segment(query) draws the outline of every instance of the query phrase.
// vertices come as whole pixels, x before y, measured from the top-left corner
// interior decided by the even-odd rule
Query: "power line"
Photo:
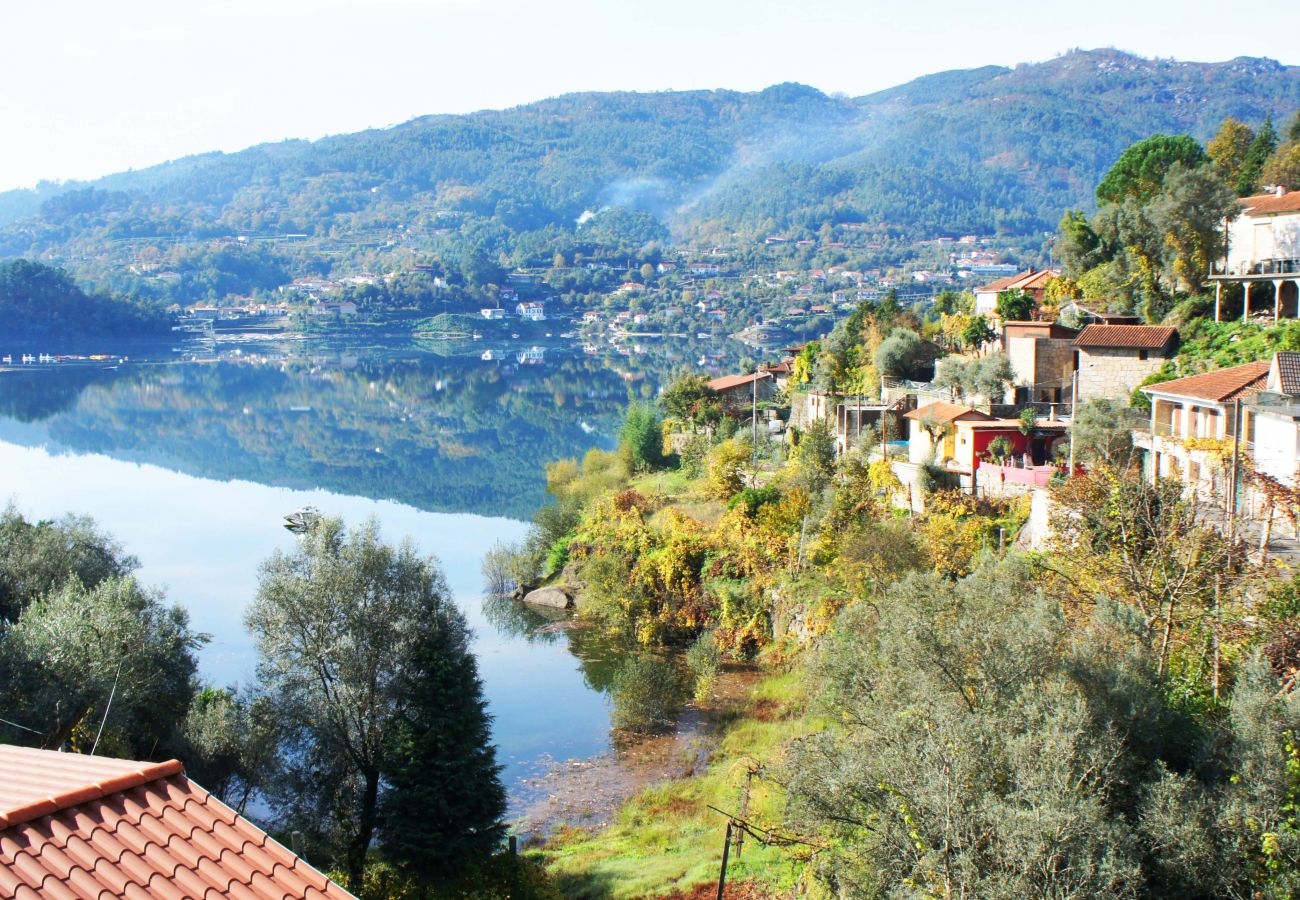
[[[96,737],[89,755],[94,755],[108,716],[115,693],[124,659],[119,661],[114,681]]]
[[[34,734],[42,734],[42,732],[3,718],[0,718],[0,723],[8,725]]]

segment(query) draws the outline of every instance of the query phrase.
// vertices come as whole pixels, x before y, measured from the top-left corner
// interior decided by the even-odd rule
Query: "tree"
[[[897,377],[910,377],[924,356],[924,348],[919,335],[909,329],[895,328],[877,349],[874,360],[876,366],[881,374]]]
[[[1280,146],[1274,154],[1270,157],[1263,170],[1262,179],[1266,184],[1280,185],[1292,190],[1300,189],[1300,140],[1295,140]]]
[[[1150,202],[1148,215],[1152,226],[1163,236],[1164,264],[1172,282],[1189,291],[1199,291],[1209,273],[1211,264],[1221,254],[1223,221],[1232,221],[1239,213],[1240,208],[1231,190],[1209,166],[1190,168],[1176,163],[1167,174],[1162,191]]]
[[[93,520],[87,517],[68,515],[57,520],[29,522],[11,504],[0,515],[0,623],[16,620],[23,609],[36,599],[60,588],[71,578],[89,590],[111,577],[123,577],[138,568],[138,560],[126,554],[120,544],[99,529]]]
[[[1229,115],[1223,121],[1214,138],[1206,146],[1207,153],[1222,179],[1229,184],[1236,184],[1239,178],[1243,162],[1254,138],[1254,133],[1248,126]]]
[[[1071,429],[1076,459],[1087,466],[1102,465],[1121,472],[1131,462],[1133,421],[1118,404],[1108,399],[1095,399],[1081,403],[1072,420]]]
[[[983,315],[978,315],[970,318],[963,330],[961,336],[963,346],[969,350],[977,350],[997,336]]]
[[[434,559],[420,557],[408,541],[396,547],[383,543],[374,520],[348,532],[340,519],[325,518],[313,526],[290,553],[276,552],[262,565],[257,595],[245,619],[257,642],[259,684],[277,718],[283,766],[267,795],[284,824],[303,830],[321,853],[341,864],[354,891],[361,886],[367,854],[375,836],[387,779],[396,777],[409,791],[413,760],[429,750],[430,704],[444,704],[462,736],[483,728],[483,712],[478,696],[427,696],[449,680],[464,687],[476,680],[472,672],[455,671],[471,661],[454,653],[466,627]],[[478,820],[482,806],[467,809],[454,805],[470,791],[500,791],[495,772],[478,760],[446,760],[447,764],[467,763],[462,775],[477,781],[445,786],[443,820],[435,827],[462,827],[467,832],[492,825]],[[420,784],[419,790],[437,792],[437,784]],[[449,651],[434,659],[435,647]]]
[[[795,452],[800,474],[811,494],[815,494],[828,485],[835,469],[836,447],[836,436],[830,421],[825,418],[815,421],[801,434]]]
[[[1060,240],[1056,246],[1066,274],[1077,278],[1114,255],[1102,245],[1101,239],[1081,210],[1067,210],[1059,224]]]
[[[629,473],[639,473],[653,470],[663,464],[663,437],[662,424],[652,405],[633,402],[627,410],[620,434],[620,451],[624,456]]]
[[[386,788],[380,800],[380,836],[384,856],[421,885],[448,883],[499,848],[504,834],[506,797],[490,734],[490,723],[467,623],[450,601],[445,599],[432,624],[417,639],[409,668],[402,675],[412,701],[403,712],[396,745],[385,774]]]
[[[89,589],[74,577],[29,603],[0,637],[0,705],[6,718],[38,733],[18,732],[13,738],[53,749],[68,743],[79,752],[89,752],[98,739],[101,752],[129,758],[152,758],[159,750],[180,752],[179,726],[189,710],[197,668],[196,651],[207,638],[190,630],[186,613],[177,606],[165,606],[161,594],[143,589],[133,577],[112,575]]]
[[[996,309],[999,316],[1003,321],[1030,321],[1037,307],[1036,299],[1030,294],[1022,290],[1009,290],[998,293],[996,304]]]
[[[1009,384],[1013,381],[1014,375],[1007,356],[1003,353],[995,353],[974,361],[967,367],[964,388],[968,395],[984,397],[991,402],[998,402]]]
[[[721,396],[710,387],[708,379],[700,375],[688,373],[681,375],[665,388],[660,397],[660,403],[668,414],[691,424],[715,425],[722,415]]]
[[[1165,177],[1174,164],[1180,163],[1189,168],[1197,167],[1208,160],[1205,151],[1195,139],[1186,134],[1171,136],[1157,134],[1133,144],[1122,153],[1119,159],[1103,178],[1095,192],[1102,203],[1117,203],[1130,198],[1144,203],[1161,190]]]
[[[1257,192],[1262,185],[1262,175],[1265,166],[1278,144],[1278,137],[1269,116],[1254,137],[1242,161],[1236,185],[1238,196],[1248,196]]]

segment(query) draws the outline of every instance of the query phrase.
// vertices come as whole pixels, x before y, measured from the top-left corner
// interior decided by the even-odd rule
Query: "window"
[[[1148,350],[1139,350],[1138,357],[1140,361],[1146,361],[1148,358]]]

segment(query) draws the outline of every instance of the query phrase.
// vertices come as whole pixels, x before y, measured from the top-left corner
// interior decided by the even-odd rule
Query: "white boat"
[[[321,518],[319,510],[313,506],[305,506],[284,517],[284,527],[296,535],[306,534]]]

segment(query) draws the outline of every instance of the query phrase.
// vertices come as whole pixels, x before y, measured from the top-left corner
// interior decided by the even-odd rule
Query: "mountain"
[[[228,287],[234,292],[265,287],[288,271],[296,275],[420,258],[453,265],[471,255],[512,264],[548,264],[554,252],[628,252],[651,240],[755,237],[776,232],[810,234],[826,223],[865,222],[906,238],[972,233],[1035,237],[1054,228],[1065,208],[1091,205],[1093,187],[1126,145],[1153,133],[1187,132],[1206,140],[1226,114],[1256,124],[1269,114],[1280,122],[1300,108],[1300,68],[1248,57],[1215,64],[1145,59],[1115,50],[1072,51],[1048,62],[937,73],[863,98],[832,97],[800,84],[782,84],[757,92],[582,93],[505,110],[419,118],[388,129],[197,156],[101,179],[0,193],[0,257],[43,255],[122,291],[135,288],[121,272],[132,262],[175,267],[209,265],[210,240],[242,236],[248,244]]]

